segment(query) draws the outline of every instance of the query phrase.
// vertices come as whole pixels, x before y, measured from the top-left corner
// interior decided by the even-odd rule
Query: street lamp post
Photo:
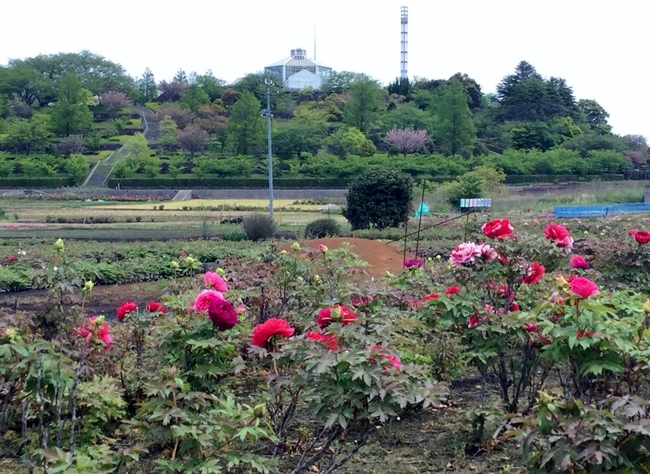
[[[262,116],[267,118],[267,137],[268,159],[268,169],[269,191],[269,199],[270,217],[273,218],[274,207],[273,204],[273,171],[272,148],[271,121],[272,116],[270,106],[270,87],[272,83],[269,79],[265,79],[264,83],[266,87],[266,96],[267,106],[265,110],[263,111]]]

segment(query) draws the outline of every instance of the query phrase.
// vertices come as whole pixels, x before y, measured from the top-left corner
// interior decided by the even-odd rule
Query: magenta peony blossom
[[[570,260],[570,263],[573,268],[585,269],[585,270],[590,268],[590,266],[583,256],[578,255],[574,255]]]
[[[581,298],[586,299],[593,296],[599,294],[599,290],[597,284],[587,278],[582,277],[573,276],[569,278],[568,282],[570,286],[570,291]]]
[[[213,300],[223,300],[224,298],[222,293],[215,290],[204,290],[198,295],[193,304],[193,309],[198,312],[203,311],[208,311],[210,304]]]
[[[208,311],[208,316],[216,328],[223,331],[230,329],[238,323],[238,317],[237,312],[231,303],[223,299],[215,299],[210,300]]]

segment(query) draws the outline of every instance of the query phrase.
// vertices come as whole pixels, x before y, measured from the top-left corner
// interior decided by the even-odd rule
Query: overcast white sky
[[[3,0],[1,9],[3,20],[0,29],[0,65],[11,59],[46,54],[90,50],[124,66],[131,75],[138,76],[149,66],[158,80],[171,78],[179,68],[200,73],[210,70],[229,82],[288,56],[291,49],[302,47],[313,59],[315,24],[317,33],[317,60],[336,69],[367,73],[385,84],[400,74],[400,6],[409,6],[409,53],[408,72],[410,77],[447,78],[457,72],[466,73],[480,84],[484,92],[494,92],[497,83],[523,59],[532,64],[543,77],[557,76],[567,80],[577,98],[594,99],[608,111],[616,134],[641,134],[650,140],[650,96],[647,92],[649,69],[647,25],[650,14],[649,0],[445,0],[249,0],[185,1],[115,0],[108,3],[85,0]]]

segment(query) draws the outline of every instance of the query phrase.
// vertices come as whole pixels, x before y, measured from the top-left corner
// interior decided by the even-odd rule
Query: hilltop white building
[[[268,66],[264,68],[264,71],[274,75],[282,80],[285,88],[289,89],[300,90],[307,88],[318,90],[322,85],[330,76],[332,72],[332,68],[310,59],[306,57],[306,50],[299,48],[291,50],[291,56]]]

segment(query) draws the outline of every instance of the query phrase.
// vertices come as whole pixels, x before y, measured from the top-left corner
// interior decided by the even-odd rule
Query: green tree
[[[506,76],[497,86],[497,97],[500,105],[498,117],[501,121],[545,121],[560,116],[574,116],[578,111],[572,89],[567,85],[565,80],[560,78],[551,78],[545,81],[534,67],[525,61],[521,61],[515,69],[514,74]]]
[[[183,90],[180,96],[179,102],[184,105],[194,113],[197,113],[200,108],[210,104],[210,97],[206,91],[197,83],[193,83]]]
[[[30,120],[18,118],[12,118],[7,121],[7,136],[5,140],[5,144],[16,152],[22,152],[29,154],[32,152],[45,150],[50,143],[52,138],[51,119],[50,115],[39,113],[33,116]]]
[[[234,149],[237,154],[260,156],[264,147],[264,138],[265,134],[264,125],[264,121],[261,115],[261,107],[260,103],[251,92],[245,90],[240,94],[236,103],[232,106],[231,113],[227,123],[227,127],[228,141]]]
[[[0,178],[6,178],[10,176],[14,171],[14,161],[7,158],[7,154],[3,152],[0,152]]]
[[[411,128],[417,130],[424,130],[431,134],[434,128],[434,120],[431,114],[425,111],[420,109],[412,103],[405,103],[386,113],[381,118],[381,125],[382,131],[386,132],[395,128]]]
[[[68,73],[61,78],[56,104],[51,111],[53,129],[57,133],[64,136],[68,136],[74,134],[82,134],[92,127],[92,113],[88,107],[87,102],[87,93],[78,79],[72,73]]]
[[[149,156],[141,159],[139,165],[145,175],[149,178],[156,178],[160,173],[160,165],[161,163],[159,157],[153,157]]]
[[[174,149],[178,143],[178,127],[172,118],[168,116],[164,116],[159,122],[159,126],[160,132],[159,136],[157,140],[157,144],[165,149],[170,150]]]
[[[82,185],[89,172],[89,165],[87,161],[83,155],[79,154],[73,154],[65,159],[64,166],[65,171],[72,179],[74,185],[77,186]]]
[[[436,99],[430,108],[434,119],[434,142],[445,155],[455,155],[461,152],[471,153],[476,141],[476,131],[468,102],[468,96],[462,84],[456,79],[452,78],[448,83],[439,87],[436,92]]]
[[[29,156],[17,160],[17,163],[24,176],[29,178],[42,177],[52,177],[57,175],[57,170],[45,161],[45,160]]]
[[[140,79],[137,80],[136,84],[138,91],[138,102],[143,104],[147,102],[151,102],[157,95],[157,88],[154,75],[152,71],[147,67],[142,75]]]
[[[344,107],[344,122],[366,134],[377,121],[382,103],[381,99],[382,93],[382,89],[378,82],[365,75],[361,75],[351,84],[349,92],[349,99]]]
[[[476,171],[472,171],[465,174],[453,182],[445,184],[442,188],[446,194],[447,200],[454,208],[458,209],[460,206],[460,199],[477,198],[485,197],[485,183],[481,175]]]
[[[347,71],[333,71],[327,80],[322,84],[321,89],[325,94],[329,95],[333,93],[339,94],[343,94],[349,91],[353,83],[365,77],[364,74]]]
[[[368,140],[360,130],[354,127],[351,127],[342,134],[340,145],[346,154],[357,155],[363,157],[368,157],[373,156],[376,152],[376,148],[372,142],[373,141]]]
[[[602,106],[594,100],[582,99],[578,101],[577,107],[584,118],[584,121],[591,131],[598,134],[609,134],[612,128],[607,121],[609,115]]]
[[[363,229],[374,227],[381,229],[401,226],[408,217],[411,211],[413,187],[413,179],[408,175],[391,168],[384,168],[376,167],[363,172],[351,183],[346,197],[347,205],[342,214],[350,221],[352,230]]]
[[[131,149],[135,156],[141,156],[146,153],[149,149],[147,140],[141,132],[137,132],[127,140],[126,145]]]
[[[203,75],[198,75],[196,78],[196,84],[202,88],[208,95],[211,103],[218,99],[226,88],[226,82],[222,79],[216,78],[211,70],[209,70]]]

